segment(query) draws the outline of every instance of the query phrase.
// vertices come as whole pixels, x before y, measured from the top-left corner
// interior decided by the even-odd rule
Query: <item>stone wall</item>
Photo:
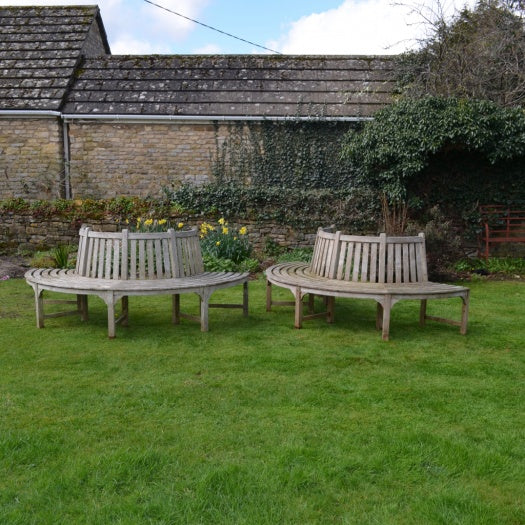
[[[102,231],[117,231],[122,227],[112,218],[85,221],[79,220],[72,221],[56,218],[44,218],[33,215],[29,212],[0,212],[0,255],[33,252],[39,250],[45,250],[58,245],[67,244],[78,244],[78,230],[83,222],[90,224],[96,229]],[[230,221],[229,226],[235,230],[246,225],[249,239],[256,251],[263,252],[267,238],[283,247],[312,247],[315,239],[315,232],[310,231],[303,231],[268,221],[264,222],[244,221]],[[174,223],[181,221],[190,226],[199,226],[203,221],[215,223],[217,218],[208,218],[200,216],[200,218],[174,217],[170,220]]]
[[[45,199],[54,199],[60,197],[62,190],[61,181],[63,173],[62,136],[60,120],[53,118],[0,119],[0,199],[4,199],[21,197],[30,200]]]
[[[162,189],[180,181],[201,184],[211,178],[211,162],[216,150],[216,140],[224,137],[227,132],[226,126],[217,127],[218,134],[213,124],[139,123],[126,123],[76,122],[69,123],[70,151],[70,178],[73,198],[109,198],[122,195],[133,196],[158,196],[162,194]]]

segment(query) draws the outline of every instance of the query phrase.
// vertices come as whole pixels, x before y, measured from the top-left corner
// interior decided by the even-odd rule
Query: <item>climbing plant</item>
[[[221,142],[217,141],[216,153],[212,161],[212,171],[216,181],[220,183],[235,183],[245,186],[314,189],[328,188],[337,189],[347,188],[351,183],[352,176],[348,165],[341,161],[340,154],[342,141],[351,124],[322,120],[304,122],[292,119],[288,121],[265,121],[248,125],[241,123],[231,125],[226,139]]]
[[[367,123],[361,133],[348,132],[343,148],[343,156],[351,165],[356,181],[384,192],[392,203],[420,196],[409,193],[410,189],[438,155],[455,152],[461,155],[474,155],[488,165],[496,166],[516,162],[521,166],[525,156],[525,114],[521,108],[502,108],[491,102],[456,98],[425,97],[421,99],[404,99],[387,107],[376,114],[374,121]],[[505,184],[509,175],[507,168],[492,172],[496,183]],[[476,186],[476,174],[472,172],[470,180],[474,190]],[[482,196],[486,202],[491,196],[486,194]],[[523,182],[523,167],[520,176]],[[447,192],[446,183],[443,188]]]

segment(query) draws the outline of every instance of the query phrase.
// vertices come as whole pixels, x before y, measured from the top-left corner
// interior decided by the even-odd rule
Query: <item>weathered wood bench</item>
[[[410,237],[368,236],[344,235],[340,232],[330,232],[318,229],[311,263],[282,263],[269,267],[265,272],[267,280],[267,312],[274,305],[295,305],[295,328],[301,328],[303,320],[326,316],[327,322],[334,322],[334,297],[372,299],[377,301],[376,328],[382,330],[382,340],[389,340],[390,317],[392,306],[400,300],[413,299],[421,300],[419,323],[423,324],[428,319],[459,326],[461,334],[465,334],[467,329],[469,298],[469,289],[461,286],[430,282],[427,275],[426,252],[424,235]],[[427,299],[458,297],[462,300],[461,322],[427,315]],[[272,300],[272,285],[288,288],[296,299],[292,302]],[[313,299],[315,295],[324,297],[327,309],[320,313],[313,313]],[[305,295],[309,295],[309,315],[303,314],[303,299]]]
[[[26,272],[25,279],[34,289],[36,308],[37,328],[43,328],[44,319],[66,315],[79,314],[82,320],[88,320],[87,296],[94,295],[99,297],[107,304],[109,338],[115,337],[115,323],[127,325],[129,314],[128,297],[163,294],[172,295],[172,322],[177,325],[182,317],[200,321],[202,331],[208,331],[208,311],[209,307],[242,308],[244,316],[248,315],[248,273],[220,272],[205,272],[197,230],[177,231],[170,229],[166,232],[150,233],[133,233],[126,230],[119,232],[97,232],[85,225],[80,229],[76,268],[73,270],[43,269],[31,269]],[[45,302],[76,304],[76,309],[72,311],[44,314],[44,290],[78,295],[76,301],[49,300]],[[214,291],[240,284],[244,286],[242,304],[210,304],[210,297]],[[180,311],[180,294],[195,293],[200,297],[200,316],[186,315]],[[115,319],[115,305],[120,299],[122,303],[122,312],[119,318]]]
[[[525,210],[514,210],[502,205],[482,205],[480,208],[480,214],[482,222],[482,228],[480,238],[480,255],[486,258],[490,257],[490,248],[491,244],[511,243],[525,243]]]

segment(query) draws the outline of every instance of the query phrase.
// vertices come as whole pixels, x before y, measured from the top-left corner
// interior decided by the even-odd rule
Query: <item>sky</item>
[[[349,54],[353,55],[396,54],[415,47],[425,35],[424,18],[432,18],[439,4],[434,0],[416,0],[412,3],[402,4],[403,0],[153,0],[156,4],[264,47],[285,54]],[[269,53],[269,51],[216,32],[141,0],[20,0],[6,1],[0,0],[0,5],[99,5],[112,53],[119,54],[236,54]],[[439,5],[448,17],[466,4],[472,5],[475,0],[441,0]]]

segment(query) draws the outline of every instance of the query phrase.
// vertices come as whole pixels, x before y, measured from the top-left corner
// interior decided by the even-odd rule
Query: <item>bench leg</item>
[[[302,328],[303,312],[302,296],[300,287],[297,287],[294,292],[295,298],[295,318],[294,327],[298,329]]]
[[[44,328],[44,309],[43,294],[43,290],[39,290],[38,286],[34,286],[35,301],[36,317],[36,324],[37,328]]]
[[[249,281],[247,281],[243,283],[243,316],[246,317],[248,316],[249,303],[248,282]]]
[[[266,311],[269,312],[271,311],[272,301],[272,284],[271,282],[267,280],[266,287]]]
[[[115,306],[113,294],[109,294],[104,297],[104,301],[106,302],[107,308],[108,330],[108,336],[110,339],[115,338],[115,332],[116,334],[115,327],[116,323],[115,322]]]
[[[422,299],[420,305],[420,324],[421,326],[425,325],[426,317],[427,305],[427,301],[426,299]]]
[[[81,321],[88,321],[88,296],[86,295],[77,295],[77,301],[79,313],[80,313]]]
[[[210,293],[206,291],[199,295],[200,299],[200,307],[201,329],[202,332],[206,332],[209,330],[209,326],[208,322],[209,318],[209,303]]]
[[[462,303],[462,315],[460,328],[460,332],[462,335],[466,335],[467,331],[468,318],[469,306],[469,296],[470,292],[468,291],[467,291],[464,297],[461,297]]]
[[[383,313],[382,318],[382,340],[387,341],[389,340],[389,328],[390,324],[391,304],[391,298],[386,295],[384,304],[382,306]]]
[[[173,294],[172,297],[172,322],[175,326],[176,325],[180,324],[180,295],[178,294]]]
[[[335,297],[331,296],[327,298],[327,321],[328,323],[332,323],[334,322],[335,314]]]

